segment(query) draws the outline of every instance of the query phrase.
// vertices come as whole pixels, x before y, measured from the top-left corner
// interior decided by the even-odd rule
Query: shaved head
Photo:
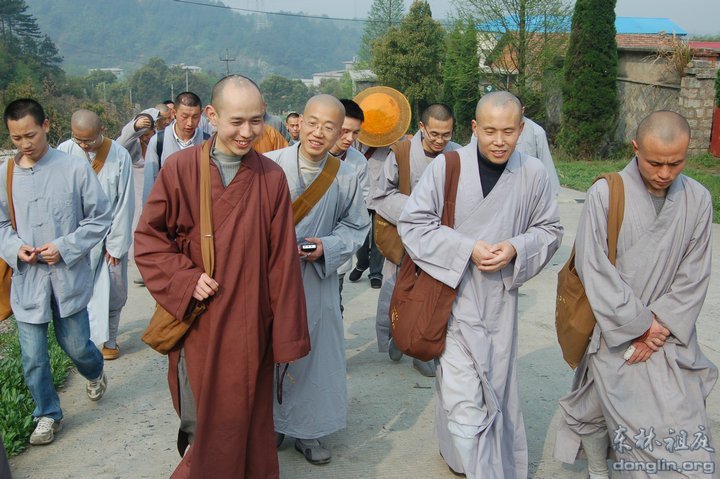
[[[300,122],[300,142],[299,153],[302,157],[315,162],[322,161],[325,156],[336,144],[341,135],[341,131],[345,118],[345,106],[336,98],[327,94],[322,94],[311,97],[306,104]]]
[[[485,95],[478,101],[475,113],[475,117],[478,118],[483,107],[490,105],[493,107],[503,107],[511,106],[517,109],[518,114],[522,117],[522,104],[516,96],[506,91],[498,91],[494,92],[491,92]]]
[[[101,124],[100,119],[96,113],[89,110],[81,109],[76,111],[72,114],[71,121],[71,128],[75,130],[89,132],[96,135],[100,133],[101,129]]]
[[[637,129],[635,139],[637,144],[640,149],[650,136],[655,138],[665,145],[673,143],[679,139],[690,139],[691,133],[689,125],[686,119],[681,115],[675,112],[669,111],[656,111],[644,118],[640,123]]]
[[[253,91],[262,98],[262,95],[260,90],[256,83],[250,79],[241,75],[230,75],[223,78],[216,83],[212,90],[211,97],[211,104],[216,110],[221,109],[224,95],[228,92]]]
[[[168,106],[167,105],[163,103],[156,104],[155,107],[153,107],[159,111],[161,115],[166,116],[169,112],[170,111]]]
[[[303,114],[306,115],[308,111],[315,107],[320,105],[325,107],[329,107],[337,110],[340,115],[344,118],[345,114],[345,109],[342,103],[338,99],[331,95],[327,94],[320,94],[312,97],[308,100],[305,106]],[[342,122],[342,117],[340,121]]]

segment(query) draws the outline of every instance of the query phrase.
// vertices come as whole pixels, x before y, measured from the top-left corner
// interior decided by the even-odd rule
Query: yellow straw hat
[[[391,145],[403,137],[409,127],[411,119],[411,109],[407,98],[400,92],[392,88],[384,86],[375,86],[362,91],[353,99],[362,109],[365,118],[357,140],[367,146],[376,147],[383,147]]]

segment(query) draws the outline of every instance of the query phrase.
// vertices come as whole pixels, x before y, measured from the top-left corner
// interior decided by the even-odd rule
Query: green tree
[[[407,96],[413,108],[415,119],[419,118],[421,108],[435,101],[441,92],[442,78],[442,60],[445,54],[444,31],[440,23],[433,19],[429,3],[424,0],[415,0],[398,28],[392,28],[375,42],[372,52],[371,67],[378,77],[380,83],[396,88]]]
[[[573,16],[570,41],[564,64],[563,102],[562,111],[563,115],[559,141],[564,150],[570,155],[588,157],[606,150],[613,133],[619,109],[616,82],[618,67],[615,22],[615,0],[577,0]]]
[[[4,0],[0,5],[0,67],[0,89],[5,89],[10,83],[30,79],[39,87],[48,82],[56,83],[62,79],[62,72],[59,65],[62,61],[57,49],[50,38],[41,32],[36,20],[31,14],[27,13],[28,7],[24,0]],[[53,76],[52,80],[48,80],[49,76]]]
[[[474,20],[456,21],[453,28],[446,37],[446,54],[443,66],[443,101],[453,109],[456,119],[455,136],[463,142],[471,137],[471,122],[474,117],[475,106],[480,96],[479,87],[479,81],[480,77],[477,38]]]
[[[454,0],[462,17],[472,19],[477,23],[480,55],[486,69],[496,76],[498,86],[507,87],[508,74],[515,76],[514,86],[521,95],[526,95],[526,89],[542,89],[543,76],[548,68],[552,68],[564,53],[567,43],[567,30],[571,11],[565,0]]]
[[[320,85],[316,90],[317,93],[329,94],[334,96],[337,98],[351,98],[354,96],[352,80],[348,71],[343,72],[342,79],[322,79]]]
[[[373,0],[361,39],[359,54],[360,61],[366,64],[370,61],[372,54],[373,42],[384,35],[391,27],[395,27],[399,25],[404,15],[404,4],[403,0]]]
[[[280,114],[291,111],[302,111],[306,102],[310,96],[310,92],[302,81],[295,79],[290,79],[276,75],[271,75],[261,82],[260,87],[270,112]]]
[[[157,57],[153,57],[130,77],[128,84],[132,91],[133,102],[140,104],[144,108],[155,105],[171,96],[171,86],[168,80],[170,69],[163,59]],[[178,89],[175,93],[180,93],[182,85],[178,85]]]

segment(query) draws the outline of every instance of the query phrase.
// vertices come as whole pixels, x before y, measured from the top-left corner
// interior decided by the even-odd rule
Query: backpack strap
[[[611,263],[615,265],[617,254],[617,243],[624,215],[624,207],[625,203],[624,190],[624,184],[622,178],[618,172],[600,175],[595,181],[604,179],[608,182],[609,188],[608,221],[608,257]]]
[[[460,170],[461,168],[459,155],[456,151],[445,152],[446,168],[444,192],[444,203],[441,224],[454,228],[455,209],[456,199],[459,181]]]
[[[411,142],[407,140],[403,140],[392,144],[391,149],[395,154],[398,167],[398,177],[399,183],[398,188],[400,193],[409,196],[411,192],[410,179],[410,156]]]
[[[161,165],[162,155],[163,150],[164,136],[164,129],[156,133],[157,140],[156,147],[156,152],[158,159],[158,166],[160,169]]]

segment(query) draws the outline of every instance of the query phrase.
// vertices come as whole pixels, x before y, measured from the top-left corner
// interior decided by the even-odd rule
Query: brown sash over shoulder
[[[373,232],[373,237],[378,249],[386,259],[399,266],[405,253],[401,239],[397,231],[396,226],[376,212],[374,217]],[[398,167],[399,192],[407,196],[411,194],[410,181],[410,154],[411,142],[407,140],[403,140],[394,144],[390,149],[394,152]]]
[[[208,308],[206,302],[200,302],[192,299],[184,318],[177,318],[158,304],[147,328],[141,338],[149,346],[162,354],[168,354],[184,336],[197,318]],[[212,197],[210,167],[210,149],[214,141],[214,137],[202,144],[200,164],[200,217],[201,251],[205,273],[212,277],[215,263],[212,215]]]
[[[559,343],[565,360],[573,369],[577,367],[585,354],[595,327],[596,321],[582,282],[577,273],[575,266],[575,246],[574,244],[570,257],[558,274],[556,302],[556,331]],[[608,229],[608,257],[611,263],[615,265],[617,253],[617,242],[623,219],[625,202],[623,180],[617,172],[600,176],[595,181],[605,179],[609,184]]]
[[[7,319],[12,313],[10,301],[12,269],[6,262],[0,259],[0,321]],[[14,159],[7,159],[7,174],[6,178],[8,207],[11,223],[13,229],[17,229],[12,192],[12,180],[15,163]],[[15,158],[19,158],[21,154],[19,153]]]
[[[96,174],[99,174],[102,169],[104,165],[110,150],[112,144],[112,140],[108,138],[104,138],[103,142],[99,148],[96,153],[95,159],[93,160],[91,165]]]
[[[312,209],[327,191],[335,178],[340,167],[341,160],[329,154],[326,162],[321,172],[315,180],[308,186],[304,192],[293,201],[292,206],[294,224],[297,225]]]
[[[416,265],[409,255],[405,255],[400,266],[391,299],[389,312],[393,339],[398,349],[412,357],[425,361],[439,357],[444,350],[447,326],[458,291],[435,279]],[[443,212],[441,218],[441,224],[454,229],[456,199],[461,167],[459,154],[453,151],[445,154],[446,166]]]

